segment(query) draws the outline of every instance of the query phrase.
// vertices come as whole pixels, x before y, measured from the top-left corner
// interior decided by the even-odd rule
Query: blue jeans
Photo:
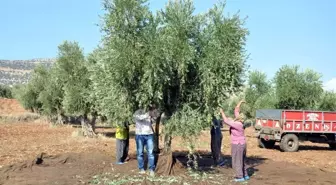
[[[156,170],[155,169],[155,158],[153,153],[154,143],[153,134],[149,135],[136,135],[136,139],[137,155],[138,167],[140,170],[144,170],[144,148],[146,145],[147,156],[148,154],[149,169],[152,171]]]

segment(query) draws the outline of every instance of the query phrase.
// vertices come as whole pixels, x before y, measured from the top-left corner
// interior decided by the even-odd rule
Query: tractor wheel
[[[276,142],[272,140],[270,141],[266,141],[266,140],[262,138],[258,138],[258,144],[260,148],[272,149],[274,147],[275,143]]]
[[[297,152],[299,148],[299,141],[298,137],[294,134],[287,134],[282,137],[280,145],[280,149],[285,152]]]
[[[329,148],[333,150],[335,150],[336,148],[336,143],[329,143]]]

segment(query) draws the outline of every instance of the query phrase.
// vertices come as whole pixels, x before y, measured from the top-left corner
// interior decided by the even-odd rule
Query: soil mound
[[[164,176],[173,175],[178,175],[185,172],[185,168],[183,164],[178,160],[176,158],[172,153],[167,153],[169,154],[165,154],[158,156],[158,158],[156,170],[156,174],[161,175],[166,175]]]

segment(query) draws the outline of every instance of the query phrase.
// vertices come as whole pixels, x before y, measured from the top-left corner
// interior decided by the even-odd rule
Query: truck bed
[[[257,126],[273,128],[280,129],[284,132],[295,132],[318,133],[336,133],[336,112],[319,111],[299,110],[290,110],[268,109],[261,110],[257,110],[256,115],[256,124]]]

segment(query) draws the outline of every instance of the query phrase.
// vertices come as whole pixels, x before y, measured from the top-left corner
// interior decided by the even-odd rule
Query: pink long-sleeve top
[[[235,121],[227,118],[223,120],[225,124],[226,124],[231,127],[230,128],[231,143],[234,144],[245,144],[246,142],[244,131],[244,128],[242,123],[238,121]],[[239,115],[239,107],[236,107],[234,112],[236,119]]]

